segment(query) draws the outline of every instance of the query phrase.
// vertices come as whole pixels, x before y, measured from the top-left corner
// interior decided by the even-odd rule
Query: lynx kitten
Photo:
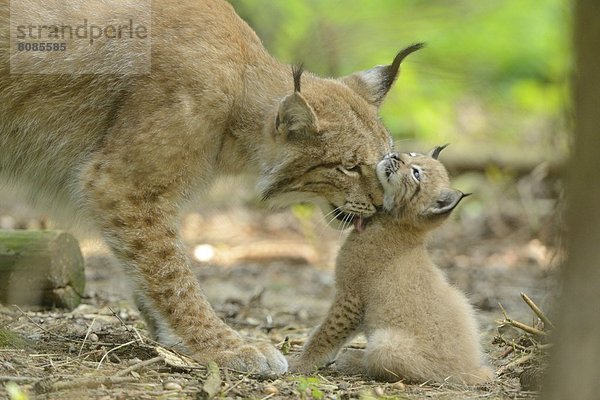
[[[464,295],[448,283],[443,274],[432,262],[425,247],[427,234],[441,224],[465,195],[461,192],[450,188],[447,171],[436,158],[444,147],[437,147],[427,155],[413,153],[388,155],[377,165],[377,174],[384,188],[384,208],[389,212],[376,215],[363,233],[352,232],[340,251],[336,267],[337,294],[325,320],[310,338],[300,357],[293,362],[292,370],[307,371],[333,360],[343,344],[359,333],[365,333],[368,341],[366,350],[345,350],[334,363],[340,371],[353,374],[364,373],[376,379],[420,382],[428,380],[443,381],[448,379],[469,384],[484,382],[492,377],[492,371],[483,364],[478,332],[473,310]]]

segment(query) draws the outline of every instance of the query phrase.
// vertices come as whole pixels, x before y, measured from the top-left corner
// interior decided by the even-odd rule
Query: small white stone
[[[279,392],[278,388],[272,385],[267,385],[266,387],[265,385],[264,392],[267,394],[271,395],[275,395],[279,393]]]
[[[171,382],[166,382],[163,384],[163,388],[166,390],[174,390],[178,391],[182,390],[182,386],[179,384],[175,382],[169,381]]]

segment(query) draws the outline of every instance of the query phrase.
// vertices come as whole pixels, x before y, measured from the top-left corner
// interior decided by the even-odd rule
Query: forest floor
[[[485,352],[498,377],[494,382],[475,387],[430,383],[420,385],[375,382],[359,377],[341,376],[326,368],[310,376],[291,374],[269,379],[231,371],[208,369],[148,338],[144,323],[132,302],[124,274],[105,248],[92,238],[80,240],[86,261],[87,286],[83,303],[74,310],[38,310],[10,305],[0,306],[0,399],[204,399],[208,398],[303,399],[387,398],[410,399],[523,399],[536,397],[535,384],[523,384],[519,377],[530,362],[522,333],[510,332],[496,321],[503,319],[500,302],[511,318],[539,326],[519,293],[524,292],[550,312],[555,291],[554,271],[561,260],[559,218],[556,187],[534,174],[519,179],[498,173],[462,175],[455,180],[455,187],[476,193],[459,206],[456,215],[433,236],[430,245],[432,256],[454,285],[465,291],[477,309]],[[303,205],[284,211],[261,208],[241,181],[223,181],[215,189],[201,210],[191,210],[182,220],[182,234],[198,278],[219,315],[246,337],[267,341],[297,354],[312,328],[322,319],[334,294],[333,264],[344,234],[327,227],[319,212]],[[0,194],[0,228],[33,228],[48,224],[44,217]],[[526,336],[525,340],[538,346],[542,339]],[[364,347],[364,338],[358,338],[350,346]]]

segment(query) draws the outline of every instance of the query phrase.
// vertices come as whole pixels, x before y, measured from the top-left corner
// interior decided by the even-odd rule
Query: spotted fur
[[[200,361],[215,360],[223,366],[261,373],[282,373],[288,368],[285,358],[269,344],[249,344],[217,317],[201,290],[188,261],[178,233],[178,217],[184,205],[197,193],[206,192],[217,175],[248,173],[256,175],[261,196],[274,203],[313,202],[345,221],[372,215],[383,196],[374,171],[376,163],[390,148],[391,139],[378,117],[378,105],[398,73],[399,61],[415,49],[405,50],[385,73],[359,72],[343,79],[323,79],[279,63],[268,54],[253,30],[237,16],[227,2],[220,0],[187,1],[164,0],[152,2],[152,35],[151,72],[146,75],[93,74],[21,75],[9,71],[9,30],[0,29],[0,179],[27,189],[31,198],[47,202],[95,225],[134,281],[137,300],[150,326],[161,340],[182,343]],[[117,71],[124,71],[137,57],[116,41],[111,49]],[[81,8],[69,9],[70,2],[48,0],[45,7],[60,16],[85,11],[88,3],[81,0]],[[0,0],[0,27],[9,26],[9,1]],[[111,15],[110,2],[94,2],[94,15]],[[38,1],[22,0],[19,5],[39,14]],[[40,69],[52,61],[43,52],[37,55]],[[376,102],[369,93],[377,93]]]

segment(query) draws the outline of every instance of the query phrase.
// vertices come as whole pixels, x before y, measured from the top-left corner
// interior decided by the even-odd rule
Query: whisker
[[[342,227],[338,236],[338,240],[341,241],[343,235],[345,230],[351,223],[355,215],[354,213],[347,213],[344,218],[343,220]]]
[[[326,220],[327,217],[333,213],[338,212],[336,211],[340,211],[340,207],[336,207],[328,213],[322,216],[323,220]],[[334,215],[334,219],[336,216],[337,215]]]
[[[326,226],[329,226],[337,217],[337,212],[340,211],[340,207],[337,207],[325,215],[323,217],[323,221],[325,222]],[[327,222],[327,217],[331,215],[333,213],[336,213],[330,218]]]
[[[328,234],[330,234],[324,230],[328,227],[332,229],[331,225],[333,221],[337,218],[338,212],[341,212],[340,207],[335,207],[335,208],[326,214],[322,216],[322,220],[323,224],[319,226],[319,234],[323,235]],[[331,216],[329,219],[327,217]],[[335,214],[332,216],[330,215]]]

